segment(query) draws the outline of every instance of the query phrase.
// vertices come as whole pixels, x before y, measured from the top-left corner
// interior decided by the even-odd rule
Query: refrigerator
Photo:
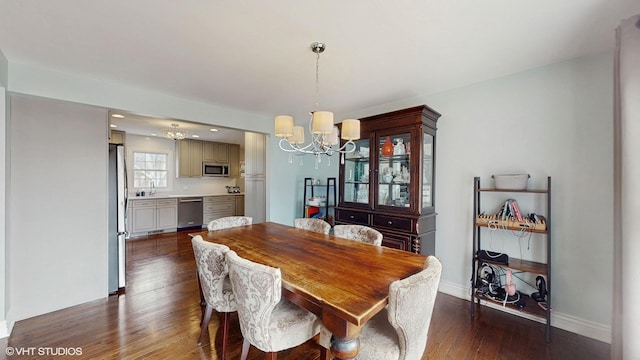
[[[125,243],[127,235],[126,227],[127,219],[127,178],[125,162],[125,154],[123,145],[119,145],[109,144],[109,198],[108,202],[109,206],[108,255],[108,290],[110,294],[124,291],[126,283],[126,250]]]

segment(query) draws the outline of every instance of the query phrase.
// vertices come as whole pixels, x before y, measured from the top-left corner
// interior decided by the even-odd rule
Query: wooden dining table
[[[360,348],[359,335],[362,327],[377,313],[385,308],[388,300],[389,285],[394,281],[408,277],[424,269],[426,256],[381,246],[377,246],[314,232],[276,223],[267,222],[221,230],[193,232],[191,236],[200,235],[207,241],[225,245],[245,259],[280,269],[282,276],[282,293],[285,298],[320,317],[325,327],[333,334],[331,342],[331,354],[338,359],[354,359]]]

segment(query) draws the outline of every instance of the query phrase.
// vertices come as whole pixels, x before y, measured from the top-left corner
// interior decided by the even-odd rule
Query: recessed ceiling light
[[[217,132],[218,130],[219,129],[211,128],[210,131],[213,132]]]
[[[115,124],[110,124],[110,127],[113,128],[117,128],[117,125]]]
[[[191,136],[194,138],[198,138],[201,136],[194,134]]]
[[[155,136],[154,137],[158,135],[154,133],[152,133],[151,136]]]
[[[111,117],[116,118],[123,118],[126,116],[119,114],[112,114]]]

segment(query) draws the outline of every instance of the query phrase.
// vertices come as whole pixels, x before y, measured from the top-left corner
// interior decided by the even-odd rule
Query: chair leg
[[[249,341],[246,339],[243,340],[243,341],[241,357],[241,360],[246,360],[247,358],[250,345]]]
[[[321,347],[320,352],[320,360],[331,360],[331,355],[329,350],[324,347]]]
[[[277,352],[267,352],[266,355],[266,360],[277,360]]]
[[[204,311],[206,304],[206,302],[204,298],[198,272],[196,270],[196,276],[198,288],[200,299],[200,305],[203,317],[204,317]]]
[[[222,314],[223,316],[222,326],[223,328],[222,349],[221,360],[225,360],[226,356],[227,340],[228,342],[229,324],[230,324],[229,317],[230,317],[228,312],[225,312]]]
[[[198,339],[198,345],[200,345],[201,344],[205,334],[208,333],[208,327],[211,317],[213,310],[212,306],[206,305],[205,311],[201,326],[201,333],[199,338]]]

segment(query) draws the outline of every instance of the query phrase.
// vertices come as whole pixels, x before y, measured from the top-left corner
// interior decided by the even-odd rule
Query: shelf
[[[543,234],[547,234],[546,222],[542,221],[537,223],[523,223],[511,220],[494,219],[484,218],[476,218],[476,226],[481,227],[489,228],[493,230],[503,230],[522,231],[523,229],[527,232]],[[491,221],[491,226],[488,225]]]
[[[530,190],[532,189],[526,190],[515,190],[497,189],[486,188],[482,189],[478,189],[475,191],[480,192],[499,192],[503,193],[507,192],[520,193],[544,194],[546,194],[548,190]]]
[[[523,313],[536,318],[540,321],[545,323],[546,315],[546,311],[539,306],[537,302],[530,297],[524,294],[520,293],[521,299],[525,300],[525,306],[521,309],[515,305],[507,303],[504,307],[509,310],[512,310],[509,312]],[[496,305],[503,309],[503,301],[494,300],[488,297],[484,296],[478,296],[477,293],[473,295],[475,299],[479,299],[488,303]]]
[[[513,314],[545,323],[545,336],[548,343],[551,339],[551,309],[544,310],[537,302],[528,296],[520,294],[526,305],[522,309],[514,304],[504,304],[498,300],[494,300],[484,294],[478,295],[477,279],[479,275],[475,272],[484,264],[544,277],[547,285],[551,283],[551,177],[547,177],[547,188],[543,190],[537,189],[514,190],[489,188],[480,188],[480,177],[474,177],[473,219],[474,223],[473,230],[472,281],[471,301]],[[509,257],[508,265],[487,259],[480,259],[478,255],[480,250],[484,250],[482,246],[482,235],[490,232],[482,231],[482,227],[491,230],[503,230],[530,234],[534,233],[544,235],[544,255],[538,253],[534,258],[540,262]],[[483,193],[505,193],[524,194],[543,195],[546,209],[543,215],[534,216],[535,222],[523,216],[522,221],[517,221],[521,211],[517,205],[518,196],[514,194],[514,199],[507,200],[501,208],[498,214],[489,215],[482,212],[481,199]],[[551,307],[551,293],[549,285],[546,289],[546,305]],[[473,316],[477,304],[471,304],[471,315]],[[503,212],[509,215],[518,213],[518,217],[512,216],[501,217]],[[492,199],[496,196],[488,196]],[[542,245],[536,241],[536,245]]]
[[[509,264],[507,265],[498,262],[494,262],[489,260],[481,259],[476,256],[476,261],[501,267],[541,275],[548,276],[547,264],[532,261],[509,257]]]

